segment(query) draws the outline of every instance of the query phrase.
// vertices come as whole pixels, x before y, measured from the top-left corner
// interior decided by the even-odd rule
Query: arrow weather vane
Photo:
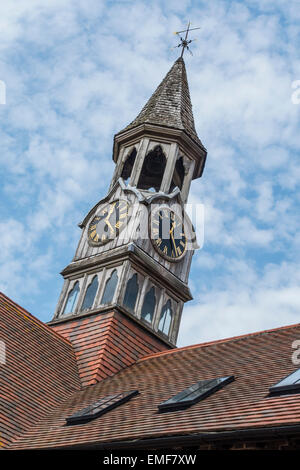
[[[193,55],[188,45],[193,41],[196,39],[188,40],[188,35],[189,31],[201,29],[199,27],[190,29],[190,25],[191,23],[189,21],[188,25],[187,30],[180,31],[176,32],[173,33],[176,34],[180,37],[180,44],[177,44],[179,45],[174,47],[182,47],[181,57],[183,57],[184,52],[185,48],[189,51],[191,55]],[[180,33],[184,33],[184,32],[186,33],[184,38],[180,36]]]

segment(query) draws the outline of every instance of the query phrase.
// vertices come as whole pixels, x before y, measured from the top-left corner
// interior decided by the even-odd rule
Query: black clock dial
[[[129,204],[123,200],[117,200],[104,206],[92,220],[89,225],[88,230],[88,239],[90,243],[97,245],[101,245],[106,243],[119,236],[119,234],[126,225],[128,221]]]
[[[175,212],[167,208],[163,208],[156,211],[151,216],[150,231],[151,229],[151,239],[154,246],[161,256],[171,261],[175,261],[181,259],[185,254],[187,246],[187,241],[182,220]]]

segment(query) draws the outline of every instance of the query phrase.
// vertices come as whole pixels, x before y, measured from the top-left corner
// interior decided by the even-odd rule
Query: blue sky
[[[105,196],[113,172],[112,153],[113,135],[134,119],[178,56],[177,39],[171,32],[182,29],[188,21],[202,28],[193,35],[198,40],[192,44],[193,55],[185,58],[197,132],[209,152],[203,177],[193,183],[189,202],[205,204],[205,245],[194,256],[190,279],[194,300],[185,306],[178,345],[185,345],[300,322],[300,239],[299,230],[300,134],[299,130],[300,106],[292,103],[292,82],[300,79],[300,9],[298,0],[204,1],[174,0],[170,2],[152,1],[50,0],[10,0],[1,6],[0,29],[0,79],[6,83],[6,105],[0,105],[0,177],[0,290],[45,322],[51,319],[62,285],[61,271],[72,259],[80,234],[77,224],[97,201]]]

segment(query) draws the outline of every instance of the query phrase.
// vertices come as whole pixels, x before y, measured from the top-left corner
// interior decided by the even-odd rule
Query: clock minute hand
[[[107,223],[111,215],[116,204],[116,201],[112,206],[107,215],[105,219],[103,220]]]
[[[114,233],[114,229],[110,223],[109,220],[105,220],[106,224],[110,227],[111,232]]]
[[[175,250],[175,254],[178,256],[177,248],[175,242],[174,238],[173,231],[175,227],[175,224],[173,224],[171,229],[170,232],[172,242]]]
[[[116,204],[116,201],[112,206],[107,215],[105,219],[104,220],[106,224],[110,227],[111,232],[114,232],[114,230],[112,226],[109,221],[111,215],[113,211]]]

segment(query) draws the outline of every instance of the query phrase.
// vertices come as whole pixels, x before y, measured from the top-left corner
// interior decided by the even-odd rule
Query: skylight
[[[158,406],[160,412],[178,410],[186,408],[192,405],[214,393],[218,390],[234,380],[234,376],[228,376],[224,377],[206,380],[202,380],[192,385],[184,390],[173,397],[162,403]]]
[[[126,402],[139,393],[137,389],[134,391],[126,392],[108,396],[101,399],[93,403],[87,407],[75,413],[71,416],[66,419],[67,425],[74,424],[80,424],[85,423],[96,418],[118,406]]]
[[[276,384],[269,388],[270,393],[273,395],[274,394],[295,393],[300,392],[300,369],[298,369],[280,381]]]

